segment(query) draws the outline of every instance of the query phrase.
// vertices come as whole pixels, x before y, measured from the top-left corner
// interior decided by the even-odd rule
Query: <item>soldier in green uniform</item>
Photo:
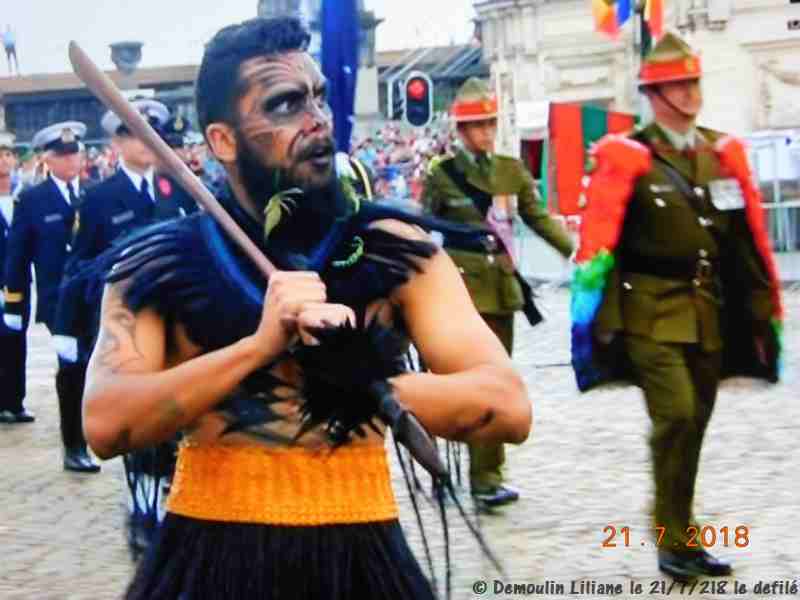
[[[585,225],[578,254],[579,270],[585,245],[599,247],[590,232],[599,232],[616,206],[621,206],[618,241],[613,249],[615,262],[591,328],[592,343],[616,358],[605,365],[626,365],[644,394],[652,424],[650,441],[655,483],[655,527],[661,531],[657,561],[661,571],[681,581],[698,575],[725,576],[732,567],[704,551],[692,510],[701,444],[713,409],[720,377],[730,373],[754,375],[775,381],[778,345],[770,320],[781,311],[774,266],[757,206],[749,207],[743,191],[750,174],[744,160],[745,177],[734,180],[723,161],[723,147],[732,137],[694,125],[702,106],[700,58],[679,37],[667,33],[644,60],[639,82],[653,109],[655,122],[626,138],[612,136],[600,142],[595,152],[598,163],[587,193],[589,201]],[[580,329],[580,318],[573,318],[573,362],[582,390],[596,384],[592,369],[602,365],[602,360],[587,368]],[[633,166],[641,157],[643,166],[638,173]],[[625,174],[631,175],[626,188]]]
[[[526,224],[565,257],[571,256],[573,245],[568,235],[540,204],[534,180],[520,160],[494,153],[497,125],[497,100],[483,81],[472,78],[461,87],[450,113],[457,124],[460,143],[455,154],[433,164],[426,179],[422,199],[425,212],[440,218],[486,228],[489,214],[508,225],[516,210]],[[481,252],[447,250],[459,269],[476,307],[510,354],[512,350],[514,313],[523,307],[523,295],[512,258],[500,234],[492,238],[497,242]],[[487,506],[496,506],[516,501],[519,493],[503,484],[504,449],[502,445],[482,445],[470,444],[470,481],[473,496]]]

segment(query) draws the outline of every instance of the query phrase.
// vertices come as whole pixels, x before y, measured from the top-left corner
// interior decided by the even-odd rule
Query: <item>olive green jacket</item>
[[[482,170],[464,150],[458,150],[452,158],[457,169],[464,173],[469,183],[491,195],[516,195],[519,215],[528,226],[564,256],[568,257],[572,253],[573,245],[568,235],[540,204],[535,182],[521,161],[510,157],[494,154],[487,169]],[[522,307],[522,293],[514,276],[513,264],[507,255],[449,250],[450,255],[459,268],[478,311],[487,314],[510,314]],[[431,168],[425,182],[422,200],[424,211],[439,218],[476,226],[485,226],[485,219],[474,203],[443,170],[440,161]]]
[[[628,205],[621,238],[616,250],[617,264],[609,279],[604,297],[595,322],[595,332],[601,337],[620,331],[667,343],[698,343],[707,351],[720,350],[728,333],[723,330],[733,314],[759,325],[767,324],[773,308],[770,296],[770,281],[763,263],[754,245],[744,210],[721,211],[713,206],[708,185],[723,176],[713,145],[723,134],[698,127],[694,150],[683,153],[674,148],[660,127],[653,124],[633,135],[634,139],[651,149],[654,161],[651,170],[636,181],[633,195]],[[642,258],[651,262],[672,260],[691,265],[703,258],[715,264],[712,276],[675,278],[657,276],[642,267]],[[657,159],[662,159],[685,178],[701,197],[701,214],[667,175]],[[639,257],[637,269],[625,269],[633,257]],[[712,226],[718,233],[712,235]]]

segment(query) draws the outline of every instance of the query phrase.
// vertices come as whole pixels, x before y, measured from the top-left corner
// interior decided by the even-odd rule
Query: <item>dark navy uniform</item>
[[[80,208],[71,257],[66,269],[65,285],[61,291],[57,320],[58,332],[77,340],[76,368],[84,372],[94,344],[99,316],[99,304],[92,300],[87,280],[70,280],[85,264],[110,247],[115,240],[142,227],[155,222],[183,216],[190,212],[193,199],[171,179],[161,175],[152,177],[154,193],[149,192],[150,183],[146,183],[147,191],[137,190],[130,176],[121,168],[117,173],[88,191]]]
[[[170,118],[161,129],[160,133],[165,142],[178,154],[185,163],[187,159],[181,153],[186,146],[186,139],[190,131],[188,123],[181,115],[177,115]],[[168,176],[162,174],[161,177],[167,181],[159,184],[162,193],[174,194],[174,200],[184,214],[190,214],[198,211],[199,208],[196,202],[175,180]]]
[[[0,390],[0,422],[29,422],[33,420],[33,416],[24,409],[23,404],[26,393],[26,336],[6,326],[4,320],[0,318]],[[5,263],[8,237],[13,217],[7,217],[4,211],[0,211],[0,287],[5,284],[5,275],[2,267]],[[19,306],[21,320],[26,324],[28,320],[30,305],[29,301],[23,301]],[[4,311],[4,302],[0,300],[0,317]],[[4,199],[10,201],[14,194],[13,190],[11,195]],[[26,288],[30,285],[30,271],[27,272],[29,277]]]
[[[80,210],[73,250],[62,291],[58,317],[58,329],[76,342],[77,351],[70,368],[74,393],[82,395],[86,370],[98,329],[99,319],[99,298],[92,290],[93,283],[73,276],[120,238],[152,223],[181,217],[198,210],[195,201],[171,178],[157,173],[153,167],[143,174],[124,166],[124,161],[117,173],[88,191]],[[132,491],[130,501],[133,506],[129,521],[129,543],[135,555],[146,546],[158,523],[156,507],[159,501],[158,481],[162,475],[169,475],[174,465],[175,447],[165,443],[156,449],[147,449],[125,455],[126,478]],[[155,101],[145,100],[132,103],[162,136],[168,116],[167,108]],[[131,134],[114,113],[107,113],[101,121],[105,130],[121,142]]]
[[[144,193],[136,189],[132,180],[122,169],[102,183],[87,191],[85,200],[81,207],[77,232],[75,237],[73,251],[76,258],[84,260],[93,258],[109,247],[114,240],[127,233],[153,222],[179,217],[186,215],[186,198],[192,199],[172,179],[159,174],[153,176],[153,191],[147,189]],[[151,188],[149,182],[145,186]]]
[[[28,297],[31,264],[36,272],[37,295],[36,320],[45,324],[53,336],[59,357],[59,366],[56,376],[56,389],[59,401],[61,431],[64,448],[64,469],[81,472],[95,472],[100,469],[89,457],[82,429],[81,396],[74,394],[70,384],[69,364],[62,357],[71,351],[63,347],[63,339],[56,326],[56,316],[60,284],[69,253],[80,195],[77,155],[81,150],[80,139],[86,133],[86,126],[79,122],[65,122],[52,125],[38,132],[33,138],[33,146],[45,152],[54,161],[52,173],[40,184],[23,192],[15,205],[14,216],[9,237],[6,261],[6,300],[5,323],[23,335],[27,322],[24,305]],[[74,171],[70,181],[62,181],[55,176],[57,163],[65,174]]]
[[[22,315],[24,302],[28,295],[31,265],[35,268],[37,297],[36,312],[36,321],[44,323],[53,333],[59,286],[68,254],[76,210],[64,196],[51,175],[44,182],[20,194],[15,205],[14,216],[8,239],[6,266],[6,313]]]

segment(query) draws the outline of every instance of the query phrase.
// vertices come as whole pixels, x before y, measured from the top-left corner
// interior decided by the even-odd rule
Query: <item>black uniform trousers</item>
[[[23,410],[23,403],[26,393],[26,369],[27,337],[25,331],[11,331],[0,322],[0,412],[7,411],[18,413]]]

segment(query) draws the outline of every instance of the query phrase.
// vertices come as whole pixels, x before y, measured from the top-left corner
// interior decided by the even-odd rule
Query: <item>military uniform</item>
[[[51,172],[43,182],[21,193],[14,208],[14,216],[9,235],[6,260],[5,321],[7,326],[24,336],[27,325],[31,266],[35,269],[37,290],[36,321],[44,324],[53,336],[56,347],[60,347],[61,339],[54,324],[60,284],[69,251],[76,211],[81,195],[80,183],[77,175],[70,181],[61,181]],[[84,472],[90,463],[82,433],[80,405],[64,395],[61,383],[63,366],[61,359],[56,376],[56,385],[59,401],[62,440],[64,444],[64,468]],[[65,122],[52,125],[38,132],[33,138],[33,147],[59,155],[74,155],[80,151],[80,139],[85,135],[86,126],[79,122]]]
[[[520,160],[496,154],[477,156],[462,146],[454,155],[437,162],[431,167],[425,182],[422,200],[424,211],[439,218],[485,228],[492,198],[516,196],[518,214],[527,225],[566,258],[572,253],[572,242],[561,226],[541,207],[533,178]],[[499,239],[481,253],[447,249],[459,269],[477,309],[510,353],[513,347],[513,314],[524,306],[524,297],[520,281],[512,259]],[[470,469],[472,490],[496,489],[503,481],[502,469],[505,459],[503,445],[472,445],[470,449]],[[458,123],[496,118],[496,101],[482,82],[474,79],[468,81],[461,90],[453,108],[453,116]]]
[[[158,191],[163,199],[169,199],[176,204],[182,216],[197,212],[199,208],[195,200],[184,190],[182,186],[169,175],[159,173]],[[158,130],[162,137],[169,146],[179,153],[186,147],[186,139],[190,131],[187,120],[180,115],[174,115]],[[186,157],[180,156],[185,161]]]
[[[695,525],[692,509],[701,445],[714,406],[719,380],[726,372],[758,375],[775,380],[774,357],[758,356],[752,337],[769,340],[770,320],[780,310],[775,301],[777,281],[770,274],[771,255],[761,252],[755,241],[758,228],[748,214],[737,182],[722,162],[723,134],[699,127],[682,136],[655,123],[623,140],[610,138],[597,145],[598,164],[587,194],[593,213],[586,212],[576,283],[593,268],[583,257],[583,245],[599,247],[589,234],[620,205],[620,230],[616,248],[602,248],[594,257],[596,268],[605,250],[613,250],[614,264],[607,277],[601,302],[584,336],[580,316],[573,325],[573,354],[580,387],[586,389],[601,380],[591,377],[591,369],[606,370],[606,375],[628,375],[643,389],[652,425],[650,440],[655,484],[655,526],[665,528],[658,557],[661,570],[675,577],[728,574],[731,568],[690,544],[690,526]],[[649,83],[700,77],[699,60],[682,41],[668,33],[642,68],[655,72]],[[587,336],[592,336],[597,349],[592,361],[586,359]],[[578,316],[586,310],[579,291],[572,300]],[[640,157],[646,160],[638,172],[627,171]],[[723,183],[734,182],[734,194],[724,193]],[[740,180],[747,185],[749,172]]]
[[[79,213],[79,225],[76,229],[73,253],[67,268],[67,280],[62,289],[58,318],[59,329],[73,340],[75,350],[69,367],[71,392],[79,398],[83,395],[86,371],[97,333],[99,320],[99,302],[92,301],[95,295],[86,289],[92,284],[81,277],[74,277],[90,261],[111,247],[114,242],[148,225],[166,220],[179,218],[197,210],[196,202],[170,177],[160,174],[152,167],[142,175],[126,167],[123,161],[117,173],[88,191]],[[126,473],[132,496],[129,503],[133,506],[129,532],[129,541],[135,556],[148,543],[158,523],[148,521],[147,510],[157,505],[161,490],[151,477],[169,475],[174,465],[174,444],[163,444],[157,448],[131,453],[125,456]],[[172,147],[178,146],[184,132],[182,122],[170,118],[168,110],[162,103],[150,100],[139,100],[132,103]],[[115,136],[131,135],[115,113],[107,112],[101,122],[108,135]],[[146,508],[136,509],[144,496]],[[149,477],[145,483],[141,481],[141,474]]]
[[[751,244],[742,211],[723,211],[716,209],[710,199],[709,184],[721,177],[719,162],[712,147],[719,134],[698,128],[695,150],[687,157],[670,144],[660,127],[654,124],[633,137],[651,149],[654,156],[665,161],[690,183],[704,212],[700,213],[666,175],[658,159],[648,174],[638,178],[628,210],[618,253],[620,264],[615,272],[596,322],[597,334],[623,332],[625,350],[638,383],[643,387],[653,425],[651,444],[656,485],[655,525],[666,527],[664,543],[686,546],[701,442],[714,405],[722,364],[721,310],[725,301],[719,279],[720,262],[736,256],[742,284],[751,290],[750,304],[753,318],[767,323],[771,309],[769,279]]]
[[[35,417],[24,408],[23,403],[26,393],[26,336],[6,326],[4,320],[0,319],[0,391],[0,423],[12,423],[31,422]],[[0,194],[0,290],[4,284],[4,268],[8,237],[13,219],[13,204],[21,185],[16,190],[12,180],[10,194]],[[13,152],[14,135],[0,131],[0,152]],[[21,308],[21,321],[27,322],[29,314],[29,302],[24,302]],[[4,310],[4,295],[0,291],[0,317],[2,317]]]

